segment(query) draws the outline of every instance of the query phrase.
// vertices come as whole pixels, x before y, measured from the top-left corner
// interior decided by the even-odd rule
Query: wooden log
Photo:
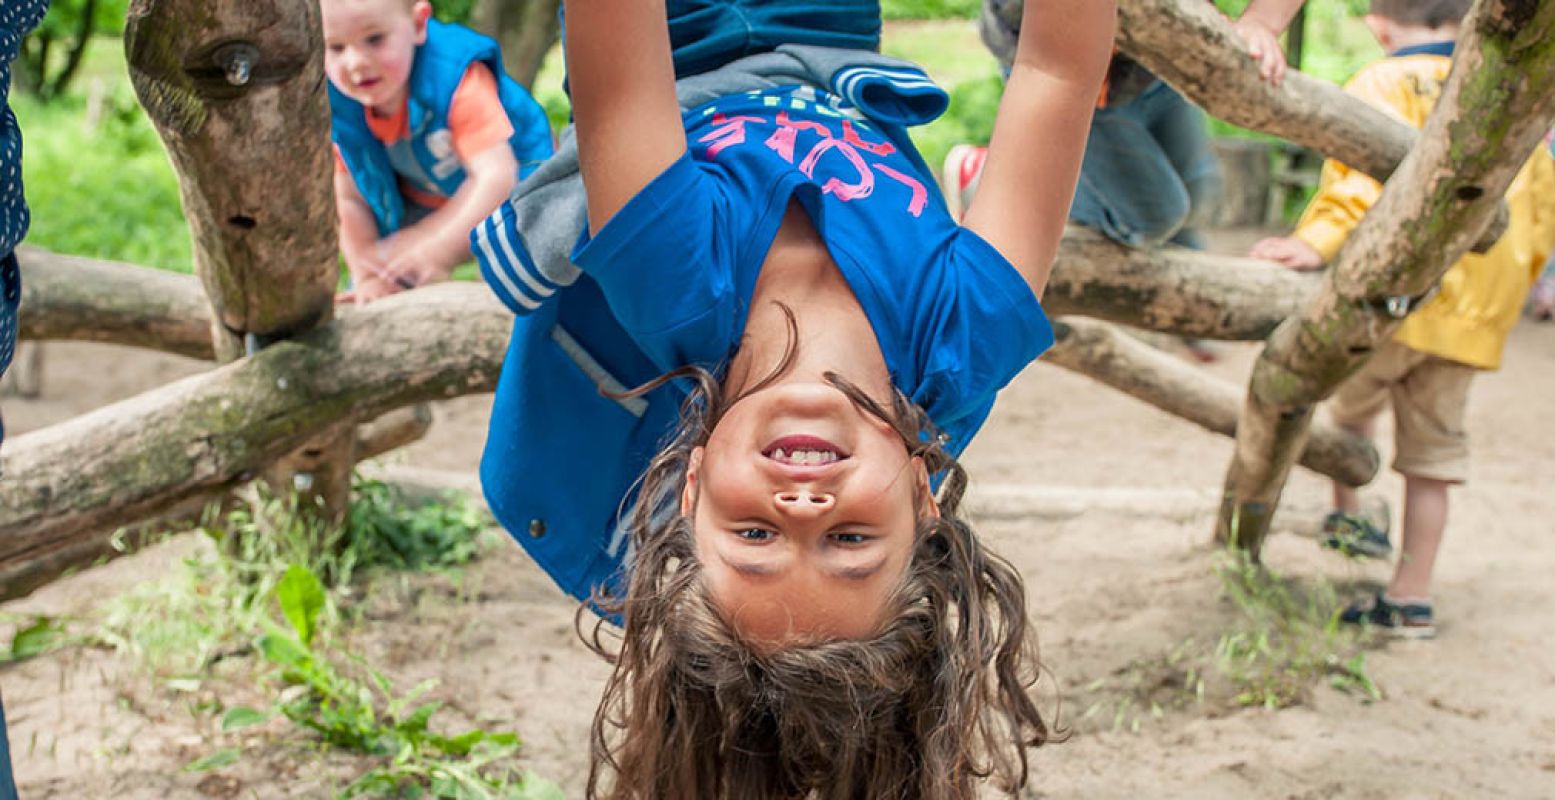
[[[11,364],[0,377],[0,396],[12,395],[28,399],[37,399],[43,392],[45,361],[43,342],[23,340],[17,342]]]
[[[1170,246],[1146,250],[1122,246],[1091,230],[1072,226],[1065,232],[1043,303],[1050,315],[1081,315],[1175,335],[1224,340],[1262,340],[1282,321],[1299,309],[1317,286],[1317,277],[1290,271],[1267,262],[1214,255]]]
[[[378,418],[358,426],[356,434],[356,456],[359,462],[374,458],[420,440],[429,431],[433,421],[433,414],[429,405],[422,403],[413,406],[391,410]]]
[[[1555,0],[1479,0],[1463,26],[1454,70],[1424,130],[1422,139],[1344,246],[1311,303],[1275,331],[1254,369],[1238,428],[1237,447],[1226,478],[1216,535],[1257,555],[1293,460],[1307,434],[1314,407],[1369,358],[1374,348],[1388,341],[1402,320],[1398,304],[1423,296],[1470,247],[1478,231],[1502,203],[1502,196],[1555,117]]]
[[[372,417],[401,406],[494,388],[514,320],[483,287],[457,283],[429,287],[382,300],[299,338],[274,345],[256,355],[6,442],[0,463],[0,574],[70,549],[93,553],[84,543],[103,540],[115,528],[156,515],[188,498],[211,496],[254,476],[268,463],[343,419]],[[0,586],[0,598],[12,594],[10,586]],[[64,569],[70,564],[56,560],[51,569]]]
[[[1112,324],[1076,318],[1055,319],[1056,345],[1042,360],[1083,374],[1161,409],[1221,435],[1235,437],[1240,404],[1238,388],[1130,336]],[[1368,441],[1333,425],[1325,423],[1317,425],[1299,458],[1302,466],[1352,486],[1364,485],[1374,478],[1381,462],[1376,450]]]
[[[338,269],[327,105],[319,5],[308,0],[246,0],[240,3],[199,0],[132,0],[127,15],[125,42],[130,80],[165,144],[179,178],[183,207],[193,238],[195,268],[214,307],[214,318],[229,335],[219,337],[217,352],[223,362],[242,355],[241,336],[249,333],[274,338],[307,329],[330,317]]]
[[[1265,262],[1173,248],[1142,250],[1121,246],[1092,231],[1072,226],[1065,233],[1043,303],[1051,314],[1083,315],[1176,335],[1225,340],[1263,340],[1281,321],[1301,308],[1318,284],[1317,276],[1288,271]],[[200,339],[210,317],[194,278],[141,267],[54,255],[34,248],[23,255],[24,295],[20,323],[23,338],[105,341],[209,358],[213,355],[208,338]]]
[[[214,359],[210,303],[193,277],[152,268],[61,255],[26,246],[17,252],[23,279],[20,311],[20,338],[29,340],[70,339],[145,347],[203,359]]]

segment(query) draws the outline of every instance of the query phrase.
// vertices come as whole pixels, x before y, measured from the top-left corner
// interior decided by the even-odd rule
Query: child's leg
[[[1328,404],[1330,416],[1337,425],[1369,440],[1373,438],[1377,418],[1389,399],[1389,387],[1402,369],[1398,364],[1400,346],[1389,343],[1380,348],[1364,366],[1340,385]],[[1353,515],[1360,511],[1358,490],[1335,480],[1332,485],[1333,510]]]
[[[1196,249],[1205,247],[1195,228],[1211,223],[1222,193],[1222,181],[1217,160],[1211,148],[1204,113],[1164,82],[1156,81],[1135,101],[1146,120],[1152,134],[1175,169],[1189,196],[1189,212],[1183,226],[1171,240],[1175,244]]]
[[[1387,591],[1389,598],[1396,603],[1425,601],[1429,599],[1432,573],[1447,521],[1449,481],[1422,477],[1406,476],[1401,557]]]
[[[1393,468],[1405,476],[1403,553],[1387,593],[1396,601],[1428,599],[1432,572],[1447,520],[1449,486],[1466,481],[1468,469],[1468,441],[1464,423],[1468,393],[1475,370],[1468,366],[1400,347],[1416,362],[1395,386],[1393,401],[1397,431],[1397,452]]]
[[[1097,229],[1111,239],[1137,248],[1164,244],[1181,229],[1191,209],[1191,197],[1174,164],[1151,133],[1135,102],[1118,107],[1097,109],[1091,125],[1070,218],[1076,223]]]

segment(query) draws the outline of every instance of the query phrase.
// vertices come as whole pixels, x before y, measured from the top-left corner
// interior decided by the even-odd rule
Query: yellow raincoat
[[[1519,318],[1526,295],[1555,243],[1555,161],[1542,145],[1524,166],[1507,191],[1511,223],[1499,242],[1488,253],[1464,255],[1442,278],[1439,293],[1410,315],[1395,334],[1395,341],[1413,349],[1482,369],[1498,369],[1507,335]],[[1420,129],[1440,96],[1451,68],[1451,57],[1431,53],[1394,56],[1364,67],[1345,87],[1346,91]],[[1305,211],[1293,236],[1312,246],[1328,262],[1332,261],[1347,237],[1382,193],[1382,185],[1368,176],[1330,159],[1324,166],[1318,192]]]

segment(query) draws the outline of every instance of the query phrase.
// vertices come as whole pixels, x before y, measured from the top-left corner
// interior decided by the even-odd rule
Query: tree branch
[[[1239,389],[1127,335],[1124,331],[1106,323],[1074,318],[1055,320],[1056,345],[1042,360],[1075,371],[1225,437],[1236,435],[1239,406]],[[1354,487],[1366,484],[1374,478],[1381,462],[1375,448],[1364,439],[1327,423],[1317,425],[1300,458],[1301,465]]]
[[[1255,366],[1239,427],[1236,454],[1228,470],[1217,534],[1257,555],[1293,460],[1307,434],[1314,407],[1368,359],[1375,347],[1387,342],[1402,320],[1388,314],[1389,301],[1421,297],[1468,249],[1476,234],[1501,204],[1503,195],[1555,116],[1555,3],[1550,0],[1480,0],[1464,24],[1453,72],[1417,146],[1344,246],[1312,302],[1278,328]]]
[[[297,339],[276,344],[255,355],[53,426],[8,440],[0,460],[0,575],[64,551],[101,553],[88,542],[105,540],[113,528],[157,514],[192,497],[207,497],[251,477],[276,458],[344,418],[371,418],[399,406],[494,389],[513,324],[512,316],[482,287],[447,283],[384,299]],[[70,565],[56,559],[59,570]]]

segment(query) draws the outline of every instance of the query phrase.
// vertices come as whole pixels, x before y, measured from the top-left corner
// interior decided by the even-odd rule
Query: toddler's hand
[[[1317,251],[1304,241],[1291,237],[1273,237],[1261,240],[1252,247],[1249,253],[1249,257],[1273,261],[1289,269],[1300,271],[1317,270],[1323,268],[1323,259]]]
[[[1286,73],[1287,65],[1285,56],[1278,42],[1278,33],[1261,23],[1244,17],[1233,23],[1233,27],[1242,38],[1248,47],[1250,55],[1258,64],[1261,77],[1275,87],[1280,86]]]

